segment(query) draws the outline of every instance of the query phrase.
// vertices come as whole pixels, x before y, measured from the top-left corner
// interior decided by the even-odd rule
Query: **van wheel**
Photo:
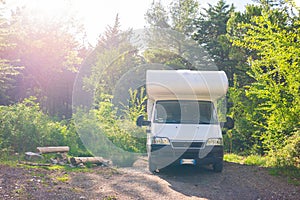
[[[214,172],[220,173],[221,171],[222,173],[223,167],[223,161],[219,162],[218,162],[213,165],[213,168]]]
[[[148,164],[148,168],[151,173],[155,173],[157,171],[157,167],[152,161],[152,159],[150,155],[149,157]]]

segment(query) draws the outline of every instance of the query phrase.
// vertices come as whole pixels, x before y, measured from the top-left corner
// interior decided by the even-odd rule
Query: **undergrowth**
[[[287,178],[287,182],[290,184],[296,185],[300,185],[300,169],[295,167],[280,167],[274,166],[273,167],[271,158],[263,156],[257,155],[242,156],[235,154],[225,154],[224,157],[224,161],[236,163],[244,165],[253,165],[267,168],[270,175],[277,176],[283,176]]]

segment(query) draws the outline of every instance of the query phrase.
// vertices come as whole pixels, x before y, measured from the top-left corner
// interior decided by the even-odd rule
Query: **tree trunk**
[[[35,163],[31,162],[19,161],[19,164],[33,166],[51,166],[51,164],[43,163]]]
[[[112,162],[101,157],[72,157],[70,160],[70,161],[73,165],[77,165],[81,163],[85,164],[86,163],[96,164],[98,165],[102,164],[106,166],[110,165],[111,163]]]
[[[67,146],[58,146],[54,147],[37,147],[38,154],[39,153],[41,154],[46,153],[62,153],[69,152],[69,147]]]

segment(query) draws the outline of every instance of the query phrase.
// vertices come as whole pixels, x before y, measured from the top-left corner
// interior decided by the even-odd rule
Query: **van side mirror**
[[[235,128],[234,127],[234,120],[230,117],[226,117],[226,122],[224,124],[224,128],[231,129]]]
[[[137,118],[136,123],[136,125],[140,127],[145,126],[151,125],[150,124],[151,122],[150,121],[146,121],[145,122],[144,117],[145,116],[141,115]]]

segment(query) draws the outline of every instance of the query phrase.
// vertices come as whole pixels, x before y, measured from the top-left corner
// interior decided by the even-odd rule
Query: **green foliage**
[[[145,59],[148,63],[159,63],[168,66],[172,67],[172,69],[195,69],[189,61],[176,53],[169,50],[157,49],[147,49],[143,54],[143,55]],[[164,46],[168,46],[168,40],[161,41],[154,41],[156,40],[152,41],[150,41],[162,45],[160,44],[165,43],[166,45]],[[159,37],[160,40],[163,38],[161,37]]]
[[[8,102],[9,96],[7,95],[7,91],[12,88],[13,80],[14,77],[19,73],[22,68],[14,65],[12,60],[3,53],[4,52],[8,50],[14,49],[14,45],[12,43],[8,42],[9,37],[11,37],[11,31],[9,26],[9,22],[2,17],[2,15],[0,15],[0,102],[6,103]]]
[[[284,167],[288,166],[289,167],[296,167],[300,169],[300,132],[299,130],[295,132],[284,142],[284,143],[283,147],[277,151],[270,154],[270,162],[269,164],[273,166]]]
[[[230,153],[231,154],[225,154],[224,156],[224,160],[228,162],[231,162],[238,163],[242,164],[244,157],[243,157],[239,155]]]
[[[199,2],[194,0],[177,0],[172,2],[170,8],[170,12],[172,23],[172,27],[173,29],[186,35],[192,35],[192,34],[194,30],[194,21],[199,18],[200,15],[199,10]]]
[[[194,28],[194,21],[198,19],[200,14],[199,11],[200,9],[198,1],[192,0],[176,0],[171,2],[167,9],[166,9],[160,1],[152,3],[150,8],[146,11],[145,18],[150,27],[155,28],[171,28],[171,29],[182,33],[186,35],[192,35]]]
[[[79,109],[74,116],[76,127],[84,144],[93,155],[103,157],[107,159],[111,159],[115,165],[122,166],[131,166],[135,159],[135,153],[146,153],[146,133],[145,129],[139,128],[136,126],[135,121],[137,116],[144,113],[145,107],[144,103],[145,99],[143,89],[139,92],[142,94],[138,97],[138,91],[130,91],[131,99],[130,97],[129,107],[125,107],[123,111],[122,110],[123,115],[118,115],[118,109],[113,106],[111,95],[104,94],[100,95],[102,100],[99,104],[97,109],[92,109],[88,111],[84,111],[84,109]]]
[[[13,69],[12,65],[23,66],[23,70],[19,70],[19,76],[5,76],[11,80],[5,80],[5,84],[1,83],[1,85],[6,86],[11,83],[12,89],[8,94],[10,95],[10,102],[0,101],[0,104],[6,104],[19,101],[30,96],[36,96],[43,109],[53,116],[57,116],[61,118],[71,118],[71,99],[73,82],[80,64],[84,55],[83,47],[78,42],[80,35],[74,35],[80,33],[80,23],[75,22],[75,15],[72,16],[66,15],[61,18],[57,16],[51,20],[37,16],[33,13],[29,13],[28,7],[20,7],[10,12],[12,16],[7,16],[7,22],[3,25],[0,19],[0,26],[4,25],[10,37],[5,37],[5,42],[3,42],[0,36],[0,65],[4,64],[5,69],[10,69],[9,74]],[[1,49],[2,45],[8,45],[9,48]],[[1,91],[0,96],[4,94]],[[0,27],[0,35],[2,31]],[[0,83],[1,81],[1,73],[0,75]],[[14,75],[17,72],[13,71]],[[0,67],[0,74],[2,70]]]
[[[247,140],[243,141],[243,145],[249,144],[252,152],[262,153],[263,150],[271,159],[272,165],[285,166],[299,166],[297,152],[299,154],[297,145],[298,137],[296,133],[299,128],[300,98],[299,87],[300,89],[299,52],[299,27],[300,21],[298,17],[292,16],[284,9],[268,7],[264,7],[261,11],[261,15],[254,15],[246,22],[239,23],[237,27],[244,35],[233,40],[233,44],[240,47],[256,53],[256,56],[249,57],[250,70],[247,72],[253,81],[247,86],[243,88],[236,87],[230,90],[230,95],[232,100],[235,104],[231,111],[236,121],[235,133],[245,136]]]
[[[84,90],[94,92],[94,102],[95,108],[87,111],[79,107],[74,116],[76,127],[85,145],[94,155],[104,157],[112,160],[115,165],[131,165],[135,158],[134,153],[141,153],[146,151],[146,142],[145,131],[136,127],[135,122],[137,116],[143,113],[145,109],[145,99],[144,88],[139,92],[130,90],[125,92],[129,92],[130,102],[115,102],[119,105],[123,105],[124,109],[118,108],[118,110],[112,102],[113,97],[112,94],[116,91],[116,86],[120,80],[128,71],[144,62],[140,55],[139,56],[136,49],[130,42],[132,35],[131,31],[121,31],[118,15],[113,26],[108,26],[103,36],[100,37],[96,48],[93,55],[94,57],[90,62],[83,66],[87,69],[89,75],[83,79]],[[118,89],[124,89],[121,84]]]
[[[126,31],[121,31],[120,27],[119,18],[117,14],[113,27],[108,26],[103,36],[100,37],[97,45],[94,51],[94,57],[92,63],[84,63],[83,68],[86,68],[88,76],[84,78],[84,89],[88,91],[93,91],[95,94],[95,100],[96,104],[102,101],[101,96],[102,93],[107,94],[113,94],[113,93],[118,82],[124,74],[134,67],[142,63],[141,58],[137,54],[136,46],[134,48],[130,42],[133,33],[130,30]]]
[[[126,119],[128,119],[133,122],[139,117],[137,116],[144,115],[145,117],[146,105],[147,97],[145,93],[145,89],[143,86],[138,93],[138,90],[134,90],[134,92],[131,88],[129,91],[130,98],[128,106],[123,105],[125,106],[124,107],[123,111],[125,112]]]
[[[72,125],[68,125],[63,122],[57,122],[53,120],[48,116],[41,111],[39,104],[35,102],[36,98],[32,97],[28,99],[25,99],[23,102],[8,106],[1,106],[0,109],[0,148],[3,152],[5,150],[9,150],[12,152],[17,152],[21,153],[27,151],[36,151],[36,147],[41,146],[61,146],[65,145],[70,146],[71,154],[75,154],[81,151],[84,151],[79,141],[79,139]]]
[[[257,105],[259,102],[256,98],[251,101],[246,97],[245,88],[241,87],[237,81],[235,76],[234,82],[234,86],[229,89],[229,101],[234,103],[230,110],[232,116],[235,121],[235,129],[228,131],[224,138],[229,143],[228,152],[241,152],[245,155],[250,154],[262,154],[263,152],[262,146],[260,138],[255,135],[262,133],[260,132],[265,131],[259,126],[259,122],[263,120],[261,114],[256,111]],[[252,119],[256,119],[255,121]]]
[[[170,3],[169,7],[165,8],[160,2],[153,3],[151,7],[147,12],[146,19],[150,26],[149,32],[151,37],[147,38],[148,48],[144,53],[145,60],[150,63],[160,63],[169,66],[173,69],[207,70],[214,70],[216,67],[208,53],[198,46],[197,42],[194,41],[192,37],[198,29],[198,23],[200,16],[200,7],[198,2],[194,0],[177,0]]]
[[[153,27],[168,28],[170,27],[169,23],[169,19],[168,14],[166,10],[160,1],[157,2],[153,1],[150,8],[147,11],[145,15],[145,19],[149,25]]]
[[[266,158],[259,155],[249,155],[249,157],[248,155],[244,161],[244,164],[249,165],[265,166],[266,166],[267,160]]]
[[[224,156],[224,160],[228,162],[232,162],[241,164],[250,165],[262,166],[266,167],[267,165],[268,158],[257,155],[243,156],[235,154],[225,154]]]
[[[136,127],[135,122],[136,119],[139,115],[144,114],[145,108],[144,102],[146,98],[142,95],[138,99],[137,96],[137,91],[130,90],[131,100],[131,106],[125,109],[125,116],[121,118],[117,116],[117,111],[111,102],[111,96],[102,97],[103,101],[99,103],[99,109],[95,111],[100,127],[104,134],[108,137],[111,142],[120,148],[126,151],[132,152],[141,153],[145,152],[146,140],[145,134],[144,130]],[[140,91],[143,95],[143,90]]]
[[[196,28],[192,34],[192,38],[197,41],[200,45],[206,49],[216,64],[219,70],[225,71],[228,77],[230,85],[232,85],[233,74],[236,66],[238,62],[241,58],[239,58],[235,55],[237,51],[232,45],[226,35],[227,22],[234,10],[233,5],[228,5],[224,0],[219,0],[216,5],[211,5],[201,13],[201,17],[194,19],[194,25]]]

